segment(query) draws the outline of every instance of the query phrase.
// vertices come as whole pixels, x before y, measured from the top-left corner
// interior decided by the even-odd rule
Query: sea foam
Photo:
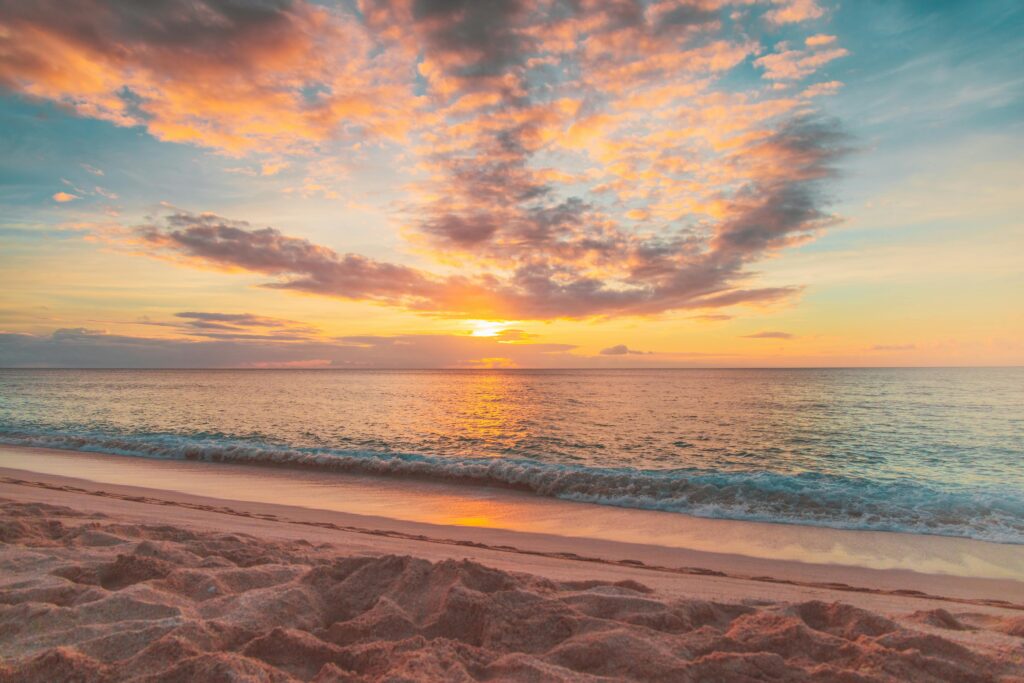
[[[1024,494],[1011,488],[969,487],[943,491],[909,480],[876,481],[821,473],[793,473],[707,470],[690,468],[665,470],[590,467],[494,457],[462,458],[402,453],[288,447],[216,435],[63,433],[0,431],[0,443],[66,449],[140,457],[296,468],[380,476],[413,477],[455,484],[508,487],[544,496],[588,503],[682,513],[699,517],[798,524],[836,528],[906,532],[960,537],[1024,545]]]

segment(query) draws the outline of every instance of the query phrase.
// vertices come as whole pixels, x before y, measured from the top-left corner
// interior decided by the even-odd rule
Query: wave
[[[368,475],[413,477],[458,484],[502,486],[566,500],[614,506],[676,512],[700,517],[953,536],[1003,543],[1024,544],[1024,493],[1016,489],[962,486],[954,490],[941,490],[909,480],[881,481],[811,472],[790,474],[762,471],[717,471],[696,469],[644,470],[629,468],[604,468],[545,463],[523,459],[444,457],[416,454],[327,449],[295,448],[215,435],[138,434],[118,435],[93,433],[81,434],[0,431],[0,443],[74,450],[141,457],[283,467]]]

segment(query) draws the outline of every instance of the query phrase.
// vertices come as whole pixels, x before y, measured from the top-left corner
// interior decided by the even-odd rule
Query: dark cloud
[[[430,53],[454,58],[452,73],[463,78],[486,77],[499,75],[512,65],[521,63],[528,50],[527,41],[523,35],[515,30],[516,19],[525,14],[528,3],[517,0],[413,0],[412,15],[415,25],[421,32]]]
[[[576,198],[544,204],[545,192],[524,203],[510,196],[494,203],[491,211],[475,208],[472,220],[445,213],[444,222],[425,223],[421,229],[447,247],[464,248],[469,255],[481,256],[512,269],[512,275],[500,289],[500,297],[522,316],[543,318],[656,313],[667,310],[763,302],[784,298],[800,291],[797,287],[746,289],[735,286],[747,277],[745,267],[766,254],[806,239],[835,221],[823,208],[826,203],[820,184],[834,175],[833,163],[847,151],[846,139],[834,122],[800,117],[766,138],[737,153],[733,163],[750,169],[751,180],[720,200],[727,210],[718,224],[642,236]],[[488,191],[477,191],[471,182],[455,186],[469,188],[462,204],[477,207],[488,202]],[[630,271],[609,276],[600,271],[613,271],[627,263]]]
[[[161,222],[140,226],[135,230],[143,242],[158,250],[174,253],[208,263],[282,277],[280,281],[268,283],[267,287],[298,290],[344,298],[379,301],[394,304],[410,304],[429,295],[435,285],[424,276],[409,267],[378,262],[356,254],[342,255],[304,239],[286,236],[273,228],[252,229],[245,221],[233,221],[209,214],[178,212],[166,216]]]
[[[232,325],[245,326],[278,327],[289,325],[291,321],[254,315],[249,313],[233,314],[210,312],[181,312],[173,314],[177,317],[203,322],[211,322],[228,323]]]
[[[717,20],[719,15],[717,11],[703,7],[696,3],[682,3],[670,7],[664,11],[656,13],[653,25],[655,30],[661,31],[676,30],[709,23]]]
[[[421,224],[420,229],[425,233],[461,247],[469,247],[491,239],[498,230],[499,226],[491,216],[482,213],[462,216],[450,213],[446,213],[426,220]]]
[[[631,349],[624,344],[620,344],[600,350],[600,355],[612,356],[623,355],[646,355],[652,352],[645,352]]]
[[[738,288],[733,284],[744,277],[742,267],[753,254],[731,245],[727,251],[696,252],[685,243],[652,242],[623,236],[611,239],[621,247],[614,250],[598,239],[578,245],[539,244],[523,252],[515,269],[504,278],[487,272],[442,278],[410,267],[377,261],[355,254],[342,254],[300,238],[288,236],[273,228],[254,228],[248,223],[211,215],[179,211],[135,229],[143,246],[157,253],[233,270],[240,269],[279,278],[263,285],[268,288],[289,289],[334,297],[375,302],[443,315],[513,319],[577,318],[598,315],[652,314],[668,310],[708,308],[774,301],[795,295],[798,287]],[[636,263],[628,276],[611,281],[579,272],[577,258],[597,259],[607,251],[608,260],[622,259]],[[191,325],[197,328],[231,321],[196,318]],[[795,232],[809,227],[800,221],[791,227]],[[767,248],[759,240],[754,252]]]
[[[260,331],[268,338],[285,339],[301,339],[317,333],[316,328],[296,321],[256,315],[247,313],[196,312],[180,312],[175,314],[175,318],[184,319],[181,323],[165,323],[189,334],[222,338],[227,338],[230,334],[239,337],[253,334],[253,330]]]
[[[289,0],[198,0],[184,4],[170,0],[157,0],[141,3],[130,0],[36,0],[29,3],[6,0],[0,4],[5,22],[16,26],[45,25],[48,31],[101,54],[116,50],[135,53],[140,60],[160,61],[165,68],[185,68],[189,62],[211,62],[235,69],[255,66],[252,41],[263,41],[264,49],[286,40],[295,29],[294,3]]]
[[[770,137],[746,150],[735,162],[753,164],[758,177],[729,198],[733,216],[718,227],[712,245],[722,257],[732,256],[743,261],[755,259],[768,250],[786,246],[798,238],[827,225],[832,219],[822,208],[821,181],[835,175],[834,163],[849,150],[849,141],[836,122],[809,117],[802,117],[790,121]],[[783,171],[757,171],[758,162],[783,167]]]
[[[745,338],[758,339],[769,339],[790,340],[795,338],[794,334],[778,331],[765,331],[747,335],[741,335]]]

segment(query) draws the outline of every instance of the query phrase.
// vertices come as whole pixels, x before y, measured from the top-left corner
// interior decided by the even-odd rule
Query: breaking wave
[[[760,471],[719,471],[698,469],[644,470],[632,468],[603,468],[545,463],[522,459],[437,457],[429,455],[330,449],[294,448],[214,435],[55,433],[0,430],[0,443],[95,452],[140,457],[310,469],[332,472],[421,478],[456,484],[503,486],[561,499],[622,507],[678,512],[699,517],[954,536],[1004,543],[1024,544],[1024,492],[1011,488],[961,486],[955,490],[941,490],[909,480],[880,481],[810,472],[791,474]]]

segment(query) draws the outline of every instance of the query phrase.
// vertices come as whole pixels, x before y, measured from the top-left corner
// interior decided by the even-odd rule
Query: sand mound
[[[938,610],[920,611],[899,621],[842,603],[811,602],[752,606],[663,598],[638,582],[558,581],[500,571],[466,560],[433,562],[406,556],[341,556],[337,550],[300,543],[265,542],[251,537],[98,521],[62,507],[3,503],[0,536],[7,545],[0,557],[0,681],[246,681],[507,680],[530,681],[645,680],[678,681],[1009,681],[1024,675],[1020,648],[980,650],[936,634],[990,630],[1013,634],[1021,626],[1014,619],[990,620]]]

